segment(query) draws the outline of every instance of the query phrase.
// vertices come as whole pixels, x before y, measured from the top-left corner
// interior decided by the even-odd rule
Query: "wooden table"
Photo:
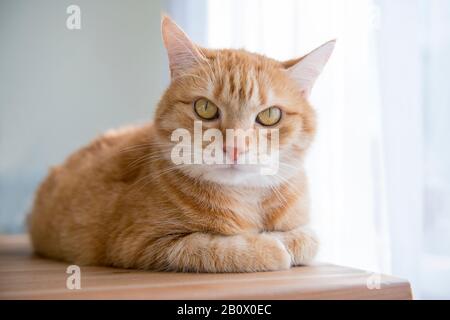
[[[70,274],[66,273],[69,264],[40,258],[33,255],[26,236],[0,236],[0,299],[411,299],[412,295],[409,282],[390,276],[373,274],[365,271],[328,264],[318,264],[306,267],[297,267],[287,271],[240,274],[200,274],[178,273],[162,273],[100,267],[81,267],[81,289],[67,289],[66,282]]]

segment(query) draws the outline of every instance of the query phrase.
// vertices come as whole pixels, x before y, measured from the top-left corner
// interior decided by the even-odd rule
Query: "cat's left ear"
[[[316,80],[320,74],[331,55],[335,46],[336,40],[332,40],[317,48],[308,54],[298,59],[286,61],[283,64],[286,69],[286,71],[291,78],[297,82],[302,93],[306,97],[308,97]]]
[[[183,74],[186,70],[205,59],[204,55],[200,52],[200,48],[193,42],[189,38],[181,28],[171,19],[167,16],[162,16],[162,22],[161,27],[164,44],[166,48],[169,60],[171,74],[171,78],[173,79]]]

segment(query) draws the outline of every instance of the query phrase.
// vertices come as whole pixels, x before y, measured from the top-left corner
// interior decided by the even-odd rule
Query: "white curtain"
[[[378,23],[378,10],[371,0],[344,1],[324,0],[248,0],[244,1],[236,0],[220,1],[208,0],[208,45],[217,48],[223,47],[244,48],[282,60],[300,56],[331,39],[337,38],[336,50],[314,88],[311,99],[318,112],[319,128],[317,139],[307,162],[312,194],[312,213],[313,223],[322,240],[320,260],[377,271],[389,272],[389,240],[387,236],[384,169],[382,160],[383,152],[380,118],[380,106],[374,33]]]

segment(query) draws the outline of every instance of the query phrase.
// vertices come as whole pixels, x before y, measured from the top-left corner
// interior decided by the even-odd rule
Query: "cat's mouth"
[[[209,169],[209,173],[213,176],[220,176],[232,178],[243,179],[248,179],[254,177],[261,176],[261,166],[257,164],[225,164],[223,165],[216,166],[210,170]]]
[[[234,171],[241,172],[247,172],[255,170],[255,171],[259,169],[259,165],[255,164],[243,164],[235,163],[233,164],[227,164],[221,165],[217,167],[216,168],[220,170]]]

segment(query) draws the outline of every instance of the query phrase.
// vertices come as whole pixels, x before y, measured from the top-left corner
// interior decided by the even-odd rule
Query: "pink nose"
[[[230,159],[234,162],[236,162],[238,158],[240,153],[241,153],[239,149],[236,147],[224,146],[223,149],[224,153],[228,155]]]

